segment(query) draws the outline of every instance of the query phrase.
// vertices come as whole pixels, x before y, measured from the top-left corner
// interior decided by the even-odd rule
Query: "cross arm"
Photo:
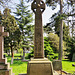
[[[9,36],[9,32],[2,32],[2,36]]]

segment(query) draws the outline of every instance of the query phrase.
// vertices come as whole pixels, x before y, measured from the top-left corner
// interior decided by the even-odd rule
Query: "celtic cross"
[[[34,0],[32,4],[31,8],[35,14],[35,27],[34,40],[34,58],[44,58],[44,48],[43,35],[43,30],[42,17],[42,13],[44,12],[45,8],[45,3],[41,0]]]

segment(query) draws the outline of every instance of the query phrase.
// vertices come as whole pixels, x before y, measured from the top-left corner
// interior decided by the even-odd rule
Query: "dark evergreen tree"
[[[17,24],[18,24],[21,34],[21,40],[22,46],[21,44],[23,51],[23,60],[25,57],[25,49],[29,47],[30,46],[29,43],[30,45],[30,40],[32,40],[33,36],[33,25],[30,23],[33,21],[32,14],[30,11],[29,9],[28,11],[28,6],[25,5],[24,0],[20,0],[20,4],[17,5],[16,10],[18,11],[14,12],[16,15]]]
[[[69,54],[68,57],[69,60],[72,61],[73,53],[75,53],[75,37],[71,38],[68,42],[68,46],[66,50]]]

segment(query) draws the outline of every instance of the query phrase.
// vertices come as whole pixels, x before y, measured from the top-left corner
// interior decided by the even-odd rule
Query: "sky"
[[[60,8],[59,6],[59,4],[55,10],[53,10],[49,7],[46,6],[46,8],[42,15],[43,23],[43,25],[46,25],[46,23],[49,23],[49,20],[52,15],[53,14],[57,12]],[[7,4],[10,6],[14,8],[16,8],[16,4],[20,3],[19,2],[19,0],[11,0],[14,1],[10,4]],[[31,2],[25,4],[28,5],[29,5],[29,10],[31,10]],[[12,13],[13,12],[17,11],[15,9],[11,9]],[[35,15],[33,15],[33,19],[35,19]],[[10,14],[15,15],[13,13]],[[44,1],[46,0],[42,0]],[[14,3],[15,3],[15,4],[14,5]],[[34,22],[33,21],[33,23],[34,23]]]

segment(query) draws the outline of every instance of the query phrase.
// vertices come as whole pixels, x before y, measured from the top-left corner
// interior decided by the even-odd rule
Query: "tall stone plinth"
[[[32,60],[28,62],[28,64],[27,75],[53,75],[53,69],[51,61],[50,61],[46,58],[42,59],[30,59]]]

